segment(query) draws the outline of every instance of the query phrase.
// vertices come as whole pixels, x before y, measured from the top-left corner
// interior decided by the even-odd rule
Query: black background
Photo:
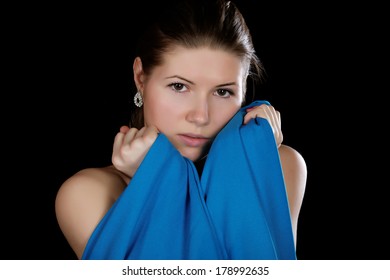
[[[12,16],[6,25],[6,51],[3,56],[7,63],[4,77],[2,121],[3,173],[0,237],[3,243],[0,259],[76,259],[57,225],[54,210],[55,193],[63,181],[81,168],[109,165],[113,139],[120,125],[128,123],[131,97],[134,93],[132,71],[134,43],[143,25],[158,9],[148,2],[125,7],[107,3],[86,5],[64,3],[53,6],[24,6],[9,10]],[[376,111],[381,93],[376,87],[377,81],[376,68],[369,65],[376,51],[374,34],[367,23],[365,7],[344,7],[329,4],[269,3],[260,1],[242,0],[237,2],[251,29],[256,49],[267,70],[267,83],[256,88],[257,98],[269,100],[281,113],[284,143],[293,147],[303,155],[308,165],[307,187],[299,221],[297,252],[298,259],[389,259],[389,232],[386,220],[389,212],[386,198],[388,182],[384,180],[385,170],[382,158],[386,151],[383,134],[386,127],[377,123],[384,111]]]

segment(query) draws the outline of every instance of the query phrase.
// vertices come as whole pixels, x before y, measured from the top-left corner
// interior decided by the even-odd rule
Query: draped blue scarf
[[[89,240],[83,254],[82,259],[100,259],[123,260],[127,259],[156,260],[202,259],[206,260],[245,259],[296,259],[295,249],[286,190],[278,152],[272,130],[267,120],[259,117],[243,125],[246,108],[269,102],[256,101],[239,111],[219,133],[211,146],[200,179],[193,162],[182,156],[170,142],[165,135],[160,133],[128,186],[96,227]]]

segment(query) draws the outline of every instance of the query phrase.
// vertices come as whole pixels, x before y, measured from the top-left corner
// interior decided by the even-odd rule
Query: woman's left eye
[[[173,84],[169,84],[169,87],[176,92],[183,92],[187,90],[187,88],[184,84],[180,83],[171,83]]]
[[[217,90],[216,90],[215,94],[221,97],[226,98],[230,97],[231,96],[235,94],[231,91],[226,89],[219,89]]]

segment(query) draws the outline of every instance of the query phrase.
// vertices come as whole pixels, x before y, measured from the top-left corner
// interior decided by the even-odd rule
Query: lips
[[[209,139],[211,138],[207,138],[200,135],[186,134],[178,134],[180,141],[186,145],[186,146],[195,147],[199,147],[204,145],[211,140]]]

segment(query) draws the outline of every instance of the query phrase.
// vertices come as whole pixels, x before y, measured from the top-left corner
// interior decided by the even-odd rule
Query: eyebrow
[[[189,80],[177,75],[173,75],[175,76],[170,76],[165,79],[177,78],[185,81],[189,83],[190,84],[194,85],[195,84],[194,82]],[[217,87],[221,87],[235,85],[237,84],[234,82],[229,82],[231,83],[226,83],[215,86]]]
[[[196,84],[194,82],[189,80],[177,75],[173,75],[175,76],[170,76],[165,79],[178,78],[187,82],[193,85],[194,84]]]

